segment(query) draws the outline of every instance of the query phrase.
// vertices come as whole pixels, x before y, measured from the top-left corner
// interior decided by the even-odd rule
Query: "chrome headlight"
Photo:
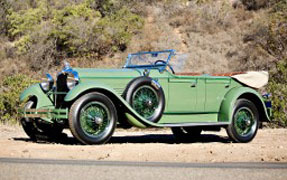
[[[79,78],[73,74],[69,74],[67,77],[67,86],[69,89],[70,90],[74,88],[79,82]]]
[[[52,89],[54,82],[54,81],[51,75],[50,74],[46,74],[46,79],[43,80],[40,84],[41,88],[46,92],[50,90],[51,89]]]

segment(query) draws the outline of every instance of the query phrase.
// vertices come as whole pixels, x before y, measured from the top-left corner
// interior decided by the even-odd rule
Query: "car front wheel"
[[[20,119],[20,122],[23,128],[23,129],[27,135],[28,135],[31,140],[35,141],[37,140],[36,136],[39,132],[36,126],[35,127],[35,122],[32,122],[36,120],[37,119],[35,119],[24,117]],[[36,106],[36,105],[35,101],[30,100],[25,104],[24,108],[25,110],[29,109],[37,107]]]
[[[233,141],[242,143],[246,143],[251,141],[255,136],[257,132],[259,123],[259,114],[257,109],[255,105],[250,101],[246,99],[239,99],[235,104],[232,117],[232,122],[227,128],[227,132],[229,136]]]
[[[63,131],[63,127],[58,126],[55,124],[45,124],[40,122],[40,118],[32,118],[24,117],[20,119],[20,122],[25,132],[30,138],[32,141],[45,140],[49,139],[52,140],[56,140],[65,136],[62,132]],[[36,108],[36,101],[32,100],[30,100],[25,104],[24,108],[25,110],[32,109]]]
[[[101,93],[94,92],[85,95],[81,97],[73,103],[70,109],[69,116],[69,123],[70,129],[74,137],[84,144],[102,144],[108,141],[111,137],[113,133],[116,126],[117,118],[117,114],[116,109],[112,101],[108,97]]]

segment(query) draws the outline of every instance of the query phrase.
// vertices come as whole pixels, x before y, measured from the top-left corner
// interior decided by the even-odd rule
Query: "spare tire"
[[[165,107],[165,98],[163,90],[161,86],[156,81],[149,77],[143,76],[144,77],[139,77],[134,79],[128,84],[124,94],[126,100],[136,112],[149,121],[153,122],[155,123],[159,121],[161,117]]]

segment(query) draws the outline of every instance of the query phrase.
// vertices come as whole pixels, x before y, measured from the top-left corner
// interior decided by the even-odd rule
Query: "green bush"
[[[276,71],[271,74],[271,79],[268,86],[269,91],[272,93],[272,100],[273,116],[272,121],[275,125],[283,127],[287,127],[287,59],[283,59],[285,60],[282,60],[277,64]]]
[[[270,13],[269,27],[268,42],[264,48],[276,59],[276,68],[271,73],[270,82],[268,88],[272,94],[273,108],[274,116],[272,121],[278,126],[287,127],[287,12],[287,0],[277,0],[273,5],[272,10]]]
[[[261,8],[267,7],[269,1],[275,1],[273,0],[241,0],[242,4],[246,7],[247,10],[257,10]]]
[[[8,23],[9,25],[7,18],[7,14],[9,13],[9,9],[10,7],[7,1],[5,0],[1,0],[0,3],[0,35],[4,35],[5,34],[6,36],[8,29]]]
[[[124,50],[124,48],[129,42],[133,34],[143,26],[143,20],[137,15],[132,13],[125,7],[121,7],[121,9],[113,11],[107,15],[102,16],[100,11],[93,10],[88,3],[76,5],[66,7],[62,10],[53,12],[55,13],[53,21],[56,26],[51,35],[53,38],[57,39],[57,47],[58,47],[66,52],[68,56],[101,56],[117,50]]]
[[[56,1],[37,0],[31,5],[27,5],[28,8],[24,8],[10,9],[11,13],[6,16],[10,25],[8,30],[10,39],[12,39],[15,47],[19,55],[26,55],[31,63],[32,68],[37,70],[57,64],[58,59],[64,57],[93,57],[100,58],[105,55],[112,53],[119,50],[123,51],[133,36],[143,25],[143,19],[139,16],[133,13],[126,6],[119,6],[120,2],[111,0],[101,1],[86,0],[82,1],[69,1],[66,5]]]
[[[18,110],[19,106],[20,108],[20,104],[19,97],[21,92],[30,85],[36,82],[36,81],[24,75],[18,74],[19,75],[8,76],[4,78],[0,85],[0,114],[0,122],[5,123],[16,123],[19,117]]]

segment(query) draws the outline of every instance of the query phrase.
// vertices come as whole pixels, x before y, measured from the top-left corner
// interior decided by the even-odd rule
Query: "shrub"
[[[276,71],[272,72],[271,77],[271,79],[268,86],[268,90],[272,93],[272,100],[273,116],[272,121],[275,125],[283,127],[287,127],[287,58],[283,60],[279,61],[276,68]]]
[[[287,0],[278,0],[274,5],[271,12],[270,17],[269,30],[268,39],[268,43],[264,47],[271,55],[275,57],[277,61],[276,64],[276,68],[272,71],[271,75],[271,79],[269,85],[269,89],[272,94],[273,107],[274,115],[273,122],[277,125],[287,127],[287,13],[286,15],[287,7]]]
[[[119,2],[110,0],[106,1],[81,0],[77,1],[71,1],[64,5],[60,2],[56,1],[37,0],[31,5],[27,5],[28,8],[15,8],[18,10],[11,9],[11,13],[7,16],[10,24],[9,33],[10,38],[17,49],[18,55],[25,55],[32,69],[37,70],[42,70],[59,63],[59,59],[63,57],[91,57],[100,59],[104,56],[111,53],[124,50],[132,37],[143,25],[143,21],[141,17],[133,13],[126,6],[119,6]]]
[[[5,0],[1,0],[0,3],[0,35],[3,35],[7,33],[9,22],[8,24],[7,15],[9,13],[9,9],[10,7],[7,1]]]
[[[67,7],[61,11],[55,13],[54,22],[56,27],[52,34],[53,38],[57,39],[57,47],[65,51],[68,56],[95,56],[97,57],[102,56],[114,51],[120,50],[124,50],[132,35],[143,26],[143,20],[138,16],[130,12],[126,7],[122,7],[121,9],[102,16],[100,12],[89,8],[87,4],[84,8],[82,4],[78,6]]]
[[[271,11],[269,23],[269,25],[268,44],[264,47],[268,52],[279,60],[283,59],[287,57],[287,6],[287,0],[280,0],[280,1],[276,3],[273,7]]]
[[[37,82],[36,81],[24,75],[18,74],[17,75],[9,76],[5,77],[0,85],[1,89],[0,90],[1,91],[0,96],[0,121],[3,123],[16,123],[19,117],[18,110],[19,106],[20,108],[20,104],[19,97],[21,92],[27,87],[33,83]]]
[[[267,7],[268,3],[271,0],[241,0],[242,4],[244,5],[247,10],[257,10],[261,8]]]

